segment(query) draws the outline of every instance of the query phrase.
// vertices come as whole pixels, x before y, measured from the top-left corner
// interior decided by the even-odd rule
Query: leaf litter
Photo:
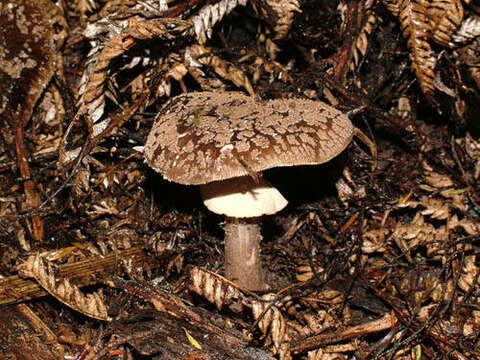
[[[25,41],[15,61],[28,71],[25,54],[40,65],[37,78],[17,73],[27,90],[19,90],[12,67],[0,67],[3,91],[1,95],[0,190],[0,304],[5,309],[0,338],[2,356],[11,356],[36,347],[43,358],[107,359],[111,357],[165,359],[430,359],[439,358],[472,359],[480,357],[479,214],[480,145],[475,113],[478,89],[478,8],[456,0],[325,1],[284,2],[258,1],[179,2],[70,0],[63,3],[48,2],[44,10],[26,0],[27,18],[37,22],[40,36]],[[271,291],[257,295],[222,277],[222,231],[216,218],[205,211],[196,190],[166,182],[146,169],[141,152],[155,113],[167,99],[185,91],[239,89],[263,98],[298,97],[327,101],[344,111],[352,110],[352,120],[377,142],[379,156],[376,170],[361,144],[350,144],[348,152],[328,166],[298,170],[280,169],[263,174],[290,198],[290,206],[266,224],[262,249]],[[11,41],[21,29],[4,26],[0,45],[14,55]],[[16,124],[11,114],[19,113],[13,99],[22,99],[22,119]],[[2,23],[11,22],[6,6],[0,5]],[[18,348],[18,328],[29,329]],[[48,339],[42,346],[33,334],[44,334]],[[31,40],[51,44],[44,48]]]

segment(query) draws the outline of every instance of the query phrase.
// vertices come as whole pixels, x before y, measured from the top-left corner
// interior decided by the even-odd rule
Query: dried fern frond
[[[292,62],[284,66],[274,60],[268,60],[263,57],[257,56],[254,61],[249,67],[251,69],[253,81],[256,85],[262,75],[265,71],[269,76],[268,83],[270,84],[277,79],[285,83],[293,83],[293,79],[289,73],[289,71],[292,67]]]
[[[428,40],[431,29],[427,13],[428,0],[401,0],[399,6],[399,16],[402,32],[407,41],[407,44],[410,50],[410,58],[422,91],[427,97],[431,98],[434,91],[434,83],[436,60]]]
[[[79,96],[77,118],[81,115],[85,116],[91,138],[99,138],[111,124],[110,119],[101,120],[105,106],[105,96],[109,96],[116,101],[115,86],[108,87],[107,80],[111,74],[111,62],[124,54],[141,40],[148,40],[156,38],[170,46],[174,46],[180,42],[196,35],[200,42],[205,42],[207,38],[211,36],[213,26],[238,5],[245,5],[247,0],[222,0],[216,3],[205,6],[195,15],[191,17],[191,21],[186,21],[170,18],[160,18],[162,12],[166,10],[165,6],[153,6],[152,10],[148,7],[148,15],[157,17],[150,20],[145,20],[140,16],[141,6],[135,2],[127,4],[126,9],[112,9],[98,21],[88,25],[84,35],[91,40],[92,48],[90,52],[86,70],[82,78],[79,90]],[[241,82],[249,91],[253,91],[247,79],[238,76],[239,70],[227,75],[235,83]],[[168,79],[158,86],[158,93],[167,94],[171,91]],[[125,69],[133,67],[140,62],[144,65],[146,59],[136,58],[124,67]],[[143,80],[139,77],[137,83],[133,84],[144,88]],[[217,70],[222,71],[219,65]]]
[[[445,199],[423,196],[419,201],[409,200],[398,205],[399,208],[406,208],[404,207],[412,208],[423,207],[424,209],[419,211],[416,215],[427,216],[435,219],[448,221],[448,230],[454,229],[456,227],[462,227],[466,233],[470,235],[477,234],[480,230],[480,224],[465,217],[460,219],[457,215],[451,215],[451,208],[459,208],[463,210],[460,205],[455,202],[455,198],[451,201]]]
[[[442,220],[446,220],[450,215],[450,208],[447,202],[441,199],[437,199],[424,196],[420,201],[410,201],[410,200],[399,205],[400,208],[404,207],[415,208],[422,205],[425,209],[420,211],[420,214],[425,215],[431,216],[432,218]]]
[[[461,26],[455,34],[453,34],[452,39],[455,43],[466,43],[480,36],[480,16],[473,14],[462,22]]]
[[[466,152],[470,157],[475,164],[474,179],[477,180],[480,176],[480,141],[472,136],[470,133],[467,133],[463,141],[457,141],[457,143],[461,144],[463,143],[464,148]]]
[[[400,12],[400,1],[398,0],[383,0],[383,2],[389,11],[396,17],[398,17]]]
[[[87,13],[91,12],[97,8],[97,5],[95,0],[77,0],[73,2],[73,7],[75,11],[79,13],[81,17],[86,17]]]
[[[293,22],[295,12],[301,12],[299,0],[254,0],[252,3],[255,12],[265,20],[275,33],[274,39],[281,39],[287,36]]]
[[[478,278],[480,270],[476,262],[476,255],[467,255],[464,259],[464,263],[461,271],[461,275],[459,278],[458,285],[461,290],[468,292],[478,286]],[[473,250],[473,246],[470,244],[466,244],[464,250],[469,251]]]
[[[185,63],[190,67],[209,66],[221,77],[232,82],[237,86],[245,89],[252,97],[255,93],[246,73],[236,66],[212,54],[212,49],[199,45],[193,45],[185,50]]]
[[[352,51],[354,63],[350,63],[350,69],[353,70],[354,66],[358,66],[361,57],[365,56],[368,46],[368,38],[372,31],[376,23],[377,19],[373,11],[371,10],[367,10],[365,15],[366,19],[365,23],[360,30],[357,38],[353,46]]]
[[[356,65],[358,66],[361,57],[365,56],[368,47],[369,41],[368,39],[376,23],[377,18],[373,9],[374,2],[371,0],[363,0],[358,6],[357,22],[358,24],[358,32],[352,42],[351,49],[352,57],[349,58],[348,63],[349,69],[354,70]],[[340,2],[339,7],[346,4]],[[346,12],[346,8],[341,10]],[[344,22],[341,26],[345,26]],[[342,14],[342,19],[345,17]]]
[[[191,289],[199,295],[204,297],[210,302],[215,304],[219,311],[224,306],[233,303],[246,303],[244,296],[240,291],[224,278],[216,274],[197,267],[192,267],[190,273]]]
[[[193,16],[190,19],[194,26],[194,30],[197,39],[200,44],[204,44],[208,38],[212,37],[213,26],[231,12],[235,8],[239,5],[244,6],[247,4],[247,0],[221,0],[214,4],[209,4],[203,7]]]
[[[461,0],[432,0],[427,9],[427,14],[432,23],[433,40],[439,44],[446,47],[450,47],[454,44],[451,44],[452,36],[462,22],[463,18],[463,6]]]
[[[463,35],[457,39],[463,43],[467,43],[464,47],[458,48],[455,52],[457,57],[456,62],[464,64],[468,64],[468,69],[471,77],[476,84],[479,89],[480,87],[480,66],[479,68],[480,60],[480,37],[475,35],[475,30],[473,30],[463,38]],[[475,26],[480,26],[480,16],[479,20],[475,20]],[[455,34],[453,38],[455,42]]]
[[[409,255],[410,249],[411,249],[419,245],[429,244],[426,255],[431,256],[431,254],[436,253],[449,238],[449,234],[448,230],[445,226],[435,227],[431,223],[427,222],[422,214],[418,212],[410,223],[398,223],[392,235],[392,237],[403,252]]]
[[[254,319],[258,320],[258,327],[266,339],[266,345],[273,344],[273,349],[275,353],[279,353],[282,359],[288,358],[288,347],[284,346],[289,342],[289,336],[286,321],[280,309],[274,305],[272,307],[272,301],[276,301],[275,295],[271,294],[264,295],[261,299],[255,296],[249,298],[245,295],[231,283],[226,279],[219,275],[202,269],[197,267],[192,267],[190,273],[191,289],[199,295],[204,297],[212,303],[214,303],[219,310],[224,306],[234,303],[238,305],[242,308],[247,308],[251,307]],[[283,303],[290,301],[291,297],[282,298]]]
[[[386,252],[386,244],[385,240],[389,232],[389,230],[385,228],[381,228],[379,229],[370,230],[362,234],[362,246],[361,248],[363,253],[368,254],[376,252]]]
[[[166,43],[177,41],[191,36],[192,24],[186,21],[173,19],[154,19],[143,21],[131,21],[129,27],[106,44],[98,55],[93,65],[87,69],[87,79],[80,95],[79,108],[77,115],[85,115],[88,128],[91,138],[99,137],[108,125],[108,123],[99,121],[103,114],[105,103],[105,87],[108,76],[110,72],[110,65],[112,61],[122,55],[136,44],[138,40],[144,40],[156,38]]]
[[[29,257],[20,267],[19,272],[22,276],[34,278],[44,289],[54,297],[69,307],[85,315],[96,319],[108,321],[112,319],[108,315],[108,309],[104,301],[102,291],[91,293],[86,295],[80,291],[78,287],[70,283],[69,279],[62,279],[58,280],[55,276],[55,271],[51,262],[46,261],[38,254]]]

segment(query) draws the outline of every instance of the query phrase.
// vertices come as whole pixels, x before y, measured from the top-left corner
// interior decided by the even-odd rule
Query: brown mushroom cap
[[[167,179],[178,183],[195,185],[247,175],[252,171],[259,172],[273,167],[316,164],[327,162],[345,149],[353,137],[354,127],[346,115],[322,102],[303,99],[281,99],[266,101],[258,101],[239,92],[195,92],[180,95],[170,100],[157,116],[153,127],[148,137],[144,150],[147,163]]]

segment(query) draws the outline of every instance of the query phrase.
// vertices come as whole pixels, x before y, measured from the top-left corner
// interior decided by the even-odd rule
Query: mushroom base
[[[225,227],[225,271],[226,277],[241,286],[253,291],[262,291],[268,288],[265,282],[261,263],[260,250],[260,244],[262,237],[260,231],[260,217],[252,218],[231,218],[227,217]]]

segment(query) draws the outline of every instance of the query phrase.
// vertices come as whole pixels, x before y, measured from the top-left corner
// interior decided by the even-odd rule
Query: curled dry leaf
[[[335,182],[335,186],[337,190],[337,195],[340,200],[341,200],[345,207],[348,207],[348,200],[350,200],[354,198],[354,192],[351,186],[346,182],[344,178],[340,178],[339,180]]]
[[[344,172],[344,177],[340,178],[339,180],[335,182],[335,186],[337,190],[337,194],[339,198],[342,202],[344,206],[348,208],[349,204],[348,202],[351,200],[361,199],[366,197],[366,190],[365,185],[358,185],[351,180],[351,177],[345,177],[345,172],[350,173],[347,167]]]
[[[346,360],[350,357],[342,353],[348,353],[356,351],[359,347],[359,343],[358,345],[357,342],[352,342],[352,343],[327,346],[321,349],[309,351],[307,354],[307,360]]]
[[[86,17],[86,14],[91,12],[97,8],[97,5],[95,0],[77,0],[75,1],[74,2],[74,9],[79,13],[81,17]]]
[[[421,198],[421,201],[416,201],[410,200],[398,205],[399,208],[404,208],[406,207],[415,208],[419,206],[425,207],[425,210],[421,210],[420,213],[423,215],[428,215],[433,218],[442,220],[447,219],[450,213],[450,209],[448,203],[444,200],[432,198],[425,196]]]
[[[148,75],[145,75],[152,79],[156,74],[165,74],[162,79],[158,82],[156,88],[152,91],[154,91],[154,95],[151,100],[160,98],[164,96],[170,97],[171,89],[171,78],[175,79],[179,81],[183,78],[183,74],[184,70],[188,70],[182,62],[179,54],[172,52],[168,56],[164,58],[159,60],[160,63],[155,67],[149,70],[148,71]],[[150,100],[147,105],[151,105]]]
[[[425,217],[419,211],[410,223],[403,224],[399,223],[396,227],[392,237],[394,240],[401,241],[400,247],[403,243],[404,251],[408,251],[413,247],[420,245],[428,245],[427,250],[427,256],[431,256],[433,254],[440,254],[444,252],[442,249],[444,243],[449,239],[450,233],[455,227],[461,227],[467,234],[472,235],[478,234],[480,227],[476,222],[466,219],[459,220],[457,215],[453,215],[445,224],[437,227],[425,221]]]
[[[365,24],[361,30],[358,38],[355,44],[355,48],[353,53],[355,65],[358,65],[360,58],[359,52],[363,56],[365,56],[367,50],[368,44],[368,37],[371,33],[377,21],[376,16],[372,13],[370,13]]]
[[[449,229],[453,229],[457,227],[461,227],[468,235],[477,235],[480,231],[480,224],[478,221],[474,221],[466,218],[460,219],[459,219],[457,215],[453,215],[448,223]]]
[[[396,113],[403,119],[410,119],[412,115],[412,110],[410,100],[407,96],[403,96],[398,99],[398,105],[396,109]]]
[[[297,281],[301,282],[305,282],[310,280],[313,276],[313,273],[311,268],[310,265],[301,265],[296,267],[296,277]]]
[[[425,218],[419,213],[417,213],[411,222],[403,224],[399,223],[396,227],[391,237],[397,242],[403,251],[410,251],[411,248],[421,245],[429,243],[428,249],[429,254],[437,251],[448,238],[449,234],[445,226],[440,226],[439,228],[435,228],[432,224],[425,222]]]
[[[325,360],[325,354],[323,350],[321,349],[317,349],[319,350],[313,350],[308,352],[307,355],[307,359],[310,360]]]
[[[424,163],[424,169],[425,167],[424,176],[427,184],[420,184],[419,188],[428,192],[437,193],[440,189],[440,195],[444,198],[452,200],[447,203],[444,199],[435,199],[431,198],[423,197],[421,201],[427,209],[421,214],[428,215],[434,214],[433,217],[439,218],[440,211],[435,211],[431,208],[436,208],[438,209],[443,208],[445,213],[448,213],[447,207],[449,206],[458,209],[463,212],[467,212],[468,200],[466,196],[466,188],[462,189],[454,189],[455,184],[449,176],[435,172],[428,164]],[[411,207],[416,207],[415,202],[409,202]]]
[[[397,208],[415,208],[419,207],[424,208],[417,212],[412,220],[407,223],[398,223],[392,233],[391,237],[395,242],[408,256],[411,249],[420,245],[427,245],[427,256],[440,255],[444,253],[444,248],[445,243],[450,237],[451,231],[456,228],[462,228],[467,234],[472,235],[478,234],[480,227],[477,222],[466,218],[461,218],[456,214],[452,215],[450,210],[452,201],[424,196],[420,201],[409,200],[400,202]],[[385,251],[385,238],[388,233],[387,229],[370,230],[363,235],[363,239],[362,252],[369,253],[379,251]],[[443,221],[444,225],[439,225],[435,222],[431,223],[425,219],[425,215],[432,219]]]
[[[299,281],[304,282],[310,280],[313,276],[313,272],[311,267],[309,261],[308,261],[304,259],[299,259],[298,261],[297,259],[296,275],[296,279]],[[315,267],[316,272],[321,274],[324,270],[323,268],[319,266],[318,261],[313,260],[313,263]]]
[[[455,214],[451,216],[450,211],[451,205],[456,208],[462,211],[466,210],[464,203],[464,194],[457,194],[452,197],[447,197],[447,200],[443,199],[434,198],[426,196],[422,197],[420,201],[416,201],[410,200],[398,205],[399,208],[411,207],[410,208],[424,207],[425,209],[420,211],[419,214],[429,216],[432,218],[442,220],[448,220],[448,229],[451,230],[457,227],[463,228],[466,233],[470,235],[476,234],[480,229],[480,225],[476,221],[465,218],[460,218]],[[453,200],[451,201],[446,201],[450,198]]]
[[[377,229],[366,231],[362,236],[363,241],[362,244],[362,252],[366,254],[377,252],[386,252],[385,243],[386,236],[389,232],[389,230],[385,228]]]
[[[112,319],[108,315],[108,310],[103,298],[103,295],[101,291],[84,295],[77,286],[71,284],[68,279],[57,280],[55,276],[55,271],[51,262],[46,261],[38,254],[29,257],[19,268],[19,274],[25,277],[29,277],[33,278],[49,293],[54,297],[69,307],[85,315],[96,319],[108,321]]]
[[[267,344],[269,340],[273,343],[275,354],[280,350],[282,344],[289,341],[286,322],[280,310],[275,305],[271,306],[271,302],[275,300],[275,294],[267,294],[262,296],[262,300],[252,300],[252,313],[255,320],[258,320],[262,316],[258,324],[258,326],[261,331],[266,336]],[[264,313],[267,308],[269,309]]]
[[[396,0],[383,0],[383,2],[389,11],[397,18],[400,12],[400,8],[399,5],[400,1]]]
[[[262,58],[264,57],[257,56],[254,61],[253,64],[249,65],[249,68],[252,69],[253,75],[253,82],[256,84],[262,76],[264,72],[268,73],[270,75],[267,83],[271,84],[276,79],[286,83],[293,83],[293,79],[289,73],[289,69],[291,68],[291,64],[284,66],[273,60],[269,60]]]
[[[315,290],[311,292],[306,296],[299,301],[304,305],[315,308],[318,308],[318,303],[339,304],[344,301],[344,297],[342,292],[332,289],[327,288],[319,290]]]
[[[436,188],[441,188],[450,187],[454,186],[454,184],[450,177],[447,175],[442,174],[432,171],[428,171],[428,170],[424,172],[424,176],[427,183],[432,186]]]
[[[329,324],[329,316],[325,310],[319,310],[315,312],[305,312],[301,313],[301,319],[306,323],[305,336],[311,335],[317,333],[319,333],[325,330],[325,324]]]

